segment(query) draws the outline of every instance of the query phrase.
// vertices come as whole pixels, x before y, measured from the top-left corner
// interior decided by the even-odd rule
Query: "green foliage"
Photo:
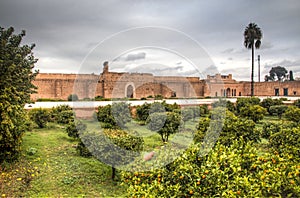
[[[269,122],[265,122],[264,124],[263,122],[263,127],[261,137],[264,138],[269,139],[271,135],[280,131],[282,127],[283,123],[277,123]]]
[[[288,107],[289,106],[283,105],[273,105],[275,106],[271,106],[269,109],[269,113],[272,115],[277,115],[280,120],[283,114],[284,114]]]
[[[238,98],[236,102],[236,107],[238,115],[239,114],[241,110],[241,108],[246,107],[252,105],[259,105],[260,103],[260,99],[256,97],[249,97],[245,98]]]
[[[69,137],[71,137],[77,139],[80,137],[80,133],[84,133],[82,132],[85,131],[87,126],[82,121],[78,120],[74,121],[76,122],[71,122],[67,125],[66,130],[67,133]]]
[[[234,140],[240,138],[247,142],[251,141],[254,142],[260,142],[259,133],[255,128],[255,123],[251,120],[246,120],[238,117],[228,110],[225,111],[221,109],[217,108],[213,110],[211,112],[210,118],[200,118],[195,135],[194,140],[196,142],[202,142],[205,135],[207,139],[211,139],[218,138],[218,142],[219,142],[226,146],[231,145]],[[221,135],[218,137],[218,133]],[[218,116],[218,118],[215,117]]]
[[[155,102],[151,104],[147,103],[142,104],[144,105],[137,106],[136,111],[136,115],[138,120],[141,121],[146,121],[149,115],[153,113],[165,112],[165,111],[169,112],[176,111],[180,111],[180,106],[175,103],[173,104],[168,104],[164,101],[162,102]]]
[[[149,115],[149,111],[151,107],[151,104],[145,103],[144,104],[136,107],[136,116],[139,121],[146,121]]]
[[[61,106],[54,107],[52,108],[50,113],[51,115],[51,120],[60,124],[67,124],[71,122],[74,122],[74,113],[71,107],[67,105],[59,105]]]
[[[253,144],[244,142],[240,140],[233,140],[233,144],[228,147],[218,143],[215,148],[206,156],[201,156],[201,145],[196,144],[192,146],[173,162],[160,169],[147,172],[122,172],[122,178],[123,182],[127,187],[128,196],[133,197],[241,197],[271,197],[275,196],[290,197],[296,196],[300,193],[299,184],[300,184],[299,171],[300,167],[290,162],[285,158],[272,154],[263,154],[261,157]],[[241,144],[245,147],[240,147]]]
[[[268,98],[264,99],[261,103],[261,106],[267,109],[268,113],[271,115],[270,111],[270,107],[276,105],[282,105],[283,103],[281,99],[277,99]]]
[[[163,142],[167,142],[170,135],[171,134],[178,132],[179,128],[179,127],[181,124],[181,118],[180,114],[173,112],[167,112],[163,113],[151,113],[147,120],[148,128],[153,131],[155,131],[160,134],[161,137]]]
[[[111,111],[112,111],[112,114],[117,125],[118,126],[122,128],[124,128],[126,123],[129,122],[130,122],[131,118],[130,105],[124,102],[119,102],[117,103],[113,103]]]
[[[30,118],[37,124],[39,128],[44,128],[48,125],[47,124],[50,120],[50,115],[48,110],[46,109],[38,108],[36,109],[31,109],[29,113]]]
[[[300,121],[300,109],[294,106],[289,106],[288,108],[283,115],[289,120],[294,122],[299,123]]]
[[[298,107],[299,109],[300,107],[300,99],[298,99],[294,101],[294,105]]]
[[[131,120],[131,115],[130,111],[129,106],[128,104],[124,102],[119,102],[121,103],[113,103],[113,105],[99,106],[98,108],[97,117],[98,121],[102,122],[102,125],[100,125],[104,128],[121,128],[125,127],[125,124]]]
[[[38,61],[34,57],[32,52],[34,45],[29,46],[27,45],[21,45],[21,41],[25,35],[25,31],[23,31],[17,35],[14,34],[14,29],[11,27],[7,29],[0,27],[0,163],[4,161],[9,161],[16,158],[19,152],[23,134],[25,129],[26,115],[24,108],[25,103],[30,101],[30,94],[34,92],[35,87],[32,83],[35,77],[37,72],[33,73],[34,64]]]
[[[39,98],[35,101],[40,102],[55,102],[66,101],[62,99],[57,99],[47,98]]]
[[[252,105],[248,106],[240,108],[240,116],[253,120],[255,122],[257,122],[263,119],[265,114],[267,113],[267,110],[259,105]]]
[[[70,94],[68,97],[68,101],[78,101],[79,99],[77,95],[78,94]]]
[[[123,130],[115,129],[105,129],[101,131],[96,131],[86,132],[81,135],[81,141],[80,145],[82,148],[86,147],[89,151],[91,153],[98,159],[107,164],[112,166],[113,170],[116,167],[120,166],[125,165],[131,162],[140,155],[139,153],[143,148],[144,143],[143,138],[139,137],[133,132],[127,132]],[[114,170],[111,178],[114,179]]]
[[[194,118],[194,112],[196,111],[193,111],[193,108],[184,108],[184,110],[183,108],[181,112],[182,118],[182,120],[185,122]],[[199,111],[199,115],[200,117],[200,113]]]
[[[280,66],[275,66],[277,67],[272,67],[270,71],[269,72],[270,76],[269,78],[273,81],[275,81],[275,75],[278,81],[282,81],[286,76],[286,75],[288,72],[285,68]]]
[[[157,100],[161,100],[165,98],[161,95],[159,94],[157,95],[155,95],[154,99]]]
[[[283,128],[278,132],[271,135],[270,138],[269,144],[271,148],[278,152],[282,155],[288,154],[289,156],[289,160],[295,160],[299,162],[300,158],[300,149],[299,151],[300,145],[300,127],[285,127],[287,128]]]
[[[236,109],[234,105],[231,101],[223,99],[220,98],[219,101],[217,101],[213,103],[212,102],[212,106],[213,108],[222,107],[226,107],[229,111],[234,112],[235,112]]]

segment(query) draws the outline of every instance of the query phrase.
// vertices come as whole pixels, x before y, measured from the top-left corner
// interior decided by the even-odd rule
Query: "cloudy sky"
[[[261,69],[262,77],[267,74],[271,67],[280,65],[294,71],[294,76],[300,76],[300,1],[296,0],[203,0],[194,1],[124,0],[89,0],[85,1],[73,0],[48,1],[34,0],[0,0],[0,26],[6,28],[13,25],[17,33],[24,29],[27,33],[24,43],[35,43],[34,55],[39,59],[36,67],[40,72],[61,73],[101,73],[103,61],[108,60],[112,71],[147,72],[159,75],[195,75],[201,77],[218,72],[224,74],[232,73],[237,80],[250,80],[251,52],[243,47],[243,31],[250,22],[256,22],[263,32],[262,47],[255,52],[261,56]],[[255,74],[257,75],[257,63]]]

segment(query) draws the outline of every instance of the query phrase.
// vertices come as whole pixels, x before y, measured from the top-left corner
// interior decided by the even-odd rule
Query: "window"
[[[275,96],[279,96],[279,89],[277,88],[275,88]]]
[[[284,88],[283,90],[284,94],[284,96],[288,96],[288,88]]]

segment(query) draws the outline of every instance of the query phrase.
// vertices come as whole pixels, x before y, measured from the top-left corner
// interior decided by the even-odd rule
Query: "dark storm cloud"
[[[275,0],[271,1],[265,0],[233,0],[221,1],[217,0],[207,1],[148,1],[120,0],[102,1],[92,0],[88,1],[68,0],[61,1],[17,0],[5,0],[0,2],[0,26],[8,27],[13,25],[18,33],[22,29],[26,29],[27,35],[25,39],[25,43],[35,43],[36,47],[34,51],[39,61],[37,65],[41,72],[54,72],[75,73],[80,69],[81,63],[90,52],[111,36],[125,29],[143,26],[156,26],[169,27],[183,32],[196,41],[204,48],[215,62],[216,68],[206,73],[217,72],[219,67],[225,68],[230,64],[240,64],[236,67],[242,68],[249,63],[250,53],[243,45],[243,32],[246,26],[251,22],[257,23],[263,32],[262,46],[256,53],[262,55],[262,60],[270,65],[276,62],[280,63],[286,60],[297,60],[300,55],[300,25],[299,21],[300,15],[300,0]],[[185,52],[193,51],[193,57],[188,57],[196,60],[196,48],[192,48],[180,39],[172,40],[163,35],[141,35],[136,33],[129,42],[125,38],[104,48],[99,54],[94,54],[94,61],[86,60],[84,72],[98,72],[101,62],[120,55],[114,53],[116,48],[120,48],[134,42],[138,44],[143,36],[164,44],[171,49],[180,49]],[[233,72],[234,78],[249,71],[240,69]],[[143,58],[141,55],[128,57],[128,61]],[[286,67],[296,67],[300,65],[296,62]],[[209,64],[205,62],[199,62],[200,66]],[[233,59],[228,61],[228,57]]]

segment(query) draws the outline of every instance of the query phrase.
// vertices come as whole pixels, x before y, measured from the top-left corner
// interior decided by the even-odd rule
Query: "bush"
[[[241,109],[242,108],[252,105],[259,105],[260,103],[260,99],[256,97],[250,97],[248,98],[237,98],[236,105],[236,109],[238,114],[240,113]]]
[[[215,148],[206,156],[201,156],[201,145],[197,144],[192,146],[181,155],[181,156],[165,167],[147,172],[122,172],[122,179],[123,183],[127,188],[127,194],[131,197],[213,197],[274,197],[278,196],[283,197],[296,197],[300,192],[299,166],[288,161],[288,159],[272,154],[264,154],[260,155],[256,148],[250,142],[246,143],[241,140],[234,140],[232,145],[228,147],[218,143]],[[141,162],[137,167],[142,166],[144,162]],[[245,145],[242,149],[240,144]],[[158,160],[157,163],[162,163]]]
[[[300,107],[300,99],[298,99],[294,101],[294,106],[298,107],[299,109]]]
[[[113,103],[113,105],[99,106],[98,108],[97,117],[98,121],[102,122],[102,125],[100,125],[104,128],[121,128],[125,127],[125,124],[131,120],[131,113],[128,104],[124,102],[121,102],[117,103]]]
[[[241,117],[244,117],[253,120],[255,122],[257,122],[263,119],[265,114],[267,113],[266,109],[262,107],[259,105],[248,105],[250,106],[246,106],[239,109],[240,113],[239,113]]]
[[[299,162],[300,156],[300,149],[299,151],[300,145],[300,127],[288,127],[286,128],[282,128],[279,132],[275,133],[270,136],[269,144],[271,148],[278,152],[282,155],[289,154],[289,160],[294,160],[298,162]]]
[[[157,100],[161,100],[165,98],[161,95],[159,94],[157,95],[155,95],[154,99]]]
[[[275,106],[271,106],[269,109],[270,116],[271,115],[277,115],[280,120],[283,114],[284,114],[288,107],[289,106],[283,105],[273,105]]]
[[[299,123],[300,121],[300,109],[294,106],[289,106],[288,108],[283,115],[289,120],[294,122]]]
[[[236,109],[233,103],[228,100],[223,99],[219,99],[219,101],[213,103],[212,106],[213,108],[222,107],[226,107],[229,111],[234,112],[235,112]]]
[[[251,120],[246,120],[238,117],[228,110],[224,111],[219,108],[217,108],[211,111],[210,118],[201,118],[197,126],[197,130],[195,134],[194,141],[199,143],[203,141],[204,136],[206,136],[207,141],[212,141],[216,140],[221,143],[227,146],[232,144],[234,140],[241,138],[246,142],[252,141],[256,142],[260,141],[259,135],[259,131],[255,130],[255,123]]]
[[[50,120],[50,118],[49,111],[45,109],[39,108],[37,109],[31,109],[29,113],[30,118],[37,124],[39,128],[44,128],[48,125],[47,124]]]
[[[136,107],[136,118],[140,121],[146,121],[149,115],[149,111],[151,107],[151,104],[145,103],[144,104]]]
[[[270,111],[270,107],[276,105],[282,105],[283,103],[281,99],[277,99],[268,98],[264,99],[261,103],[261,106],[265,108],[271,116],[272,113]]]
[[[54,107],[52,108],[50,113],[51,115],[51,120],[60,124],[67,124],[71,122],[74,122],[74,113],[71,107],[67,105],[59,105],[61,106]]]
[[[68,97],[68,101],[78,101],[79,99],[77,95],[78,94],[70,94]]]
[[[69,123],[66,128],[66,131],[69,137],[71,137],[77,139],[80,137],[80,133],[84,133],[82,132],[85,131],[87,126],[85,126],[87,125],[81,122],[83,121],[77,120],[79,121],[71,122]]]
[[[181,117],[178,113],[172,112],[167,112],[163,113],[154,113],[149,116],[146,123],[148,124],[148,128],[153,131],[155,131],[160,134],[161,137],[163,142],[168,142],[168,139],[171,133],[172,134],[178,132],[179,128],[179,127],[181,124]]]
[[[271,135],[280,131],[282,127],[283,123],[277,123],[269,122],[265,122],[264,124],[263,122],[263,127],[261,137],[264,138],[269,139]]]

